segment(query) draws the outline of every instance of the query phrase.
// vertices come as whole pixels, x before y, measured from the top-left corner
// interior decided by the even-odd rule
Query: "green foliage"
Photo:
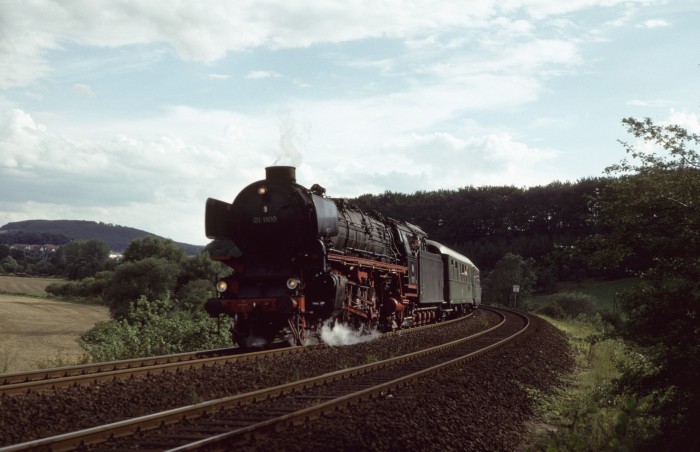
[[[619,339],[601,339],[603,330],[597,322],[580,317],[574,320],[554,321],[557,326],[565,330],[575,352],[577,371],[570,378],[572,383],[564,390],[548,395],[532,390],[531,394],[537,401],[537,415],[543,422],[556,426],[531,442],[535,443],[534,450],[579,450],[583,451],[596,450],[607,451],[636,450],[659,430],[659,419],[651,413],[649,400],[630,394],[620,393],[617,389],[616,381],[627,368],[644,368],[647,363],[643,355],[636,353]]]
[[[555,303],[560,306],[566,317],[571,318],[575,318],[582,314],[585,317],[593,317],[596,312],[596,305],[595,300],[592,296],[577,292],[566,292],[564,293],[556,294],[552,299],[554,304]]]
[[[113,317],[118,318],[126,314],[129,303],[143,296],[149,300],[161,299],[169,295],[176,297],[183,308],[191,310],[199,306],[207,298],[216,278],[216,264],[203,252],[189,258],[173,241],[149,237],[135,240],[128,247],[124,254],[124,260],[116,269],[110,285],[105,292]]]
[[[16,244],[42,245],[47,244],[60,245],[68,243],[71,239],[67,236],[59,233],[49,232],[40,232],[23,230],[24,225],[32,222],[32,220],[25,222],[8,223],[1,228],[2,232],[0,235],[0,243],[9,245]],[[0,251],[0,257],[3,255]]]
[[[535,312],[538,314],[544,315],[551,318],[561,320],[566,318],[566,313],[556,301],[552,301],[547,304],[539,308]]]
[[[222,271],[220,263],[211,260],[207,253],[201,252],[194,256],[189,257],[181,261],[180,266],[180,272],[178,276],[178,286],[183,286],[193,281],[202,280],[207,280],[212,287],[218,278],[218,274]]]
[[[204,302],[208,299],[214,296],[214,285],[208,279],[201,279],[188,282],[177,290],[176,295],[177,304],[180,309],[192,311],[202,311]]]
[[[0,227],[0,243],[54,244],[59,245],[67,243],[71,240],[83,240],[98,239],[107,243],[112,250],[121,252],[135,239],[154,235],[148,232],[133,228],[100,222],[76,220],[28,220],[26,221],[12,222]],[[193,245],[180,244],[188,254],[194,254],[201,251],[201,247]]]
[[[666,153],[650,152],[647,147],[640,149],[622,142],[631,158],[609,168],[608,172],[622,175],[606,188],[601,199],[601,210],[608,233],[603,239],[599,251],[613,265],[620,265],[641,275],[642,283],[621,296],[621,307],[627,319],[622,329],[623,337],[640,345],[653,364],[654,372],[640,373],[628,368],[622,379],[621,388],[640,398],[648,398],[652,412],[661,420],[661,433],[646,445],[650,448],[700,450],[700,439],[694,430],[695,413],[700,412],[700,337],[700,191],[700,155],[690,147],[700,145],[700,136],[674,125],[660,126],[647,119],[640,121],[630,118],[623,121],[630,133]]]
[[[680,260],[661,263],[647,274],[643,283],[622,295],[621,305],[628,318],[623,327],[623,336],[641,345],[654,365],[655,372],[643,373],[630,369],[622,387],[626,390],[649,397],[652,401],[655,412],[661,417],[663,433],[651,446],[671,445],[680,447],[690,444],[700,445],[694,431],[694,413],[700,412],[700,339],[698,335],[700,324],[700,259],[695,259],[695,263],[682,265]]]
[[[520,255],[509,253],[497,262],[493,271],[489,273],[485,281],[485,288],[483,294],[485,302],[514,306],[519,306],[530,298],[536,278],[532,261],[523,259]],[[519,291],[516,298],[513,291],[513,285],[519,285]]]
[[[179,263],[186,259],[186,253],[171,240],[167,239],[161,239],[154,237],[146,237],[144,238],[138,238],[132,241],[123,253],[123,258],[125,262],[134,262],[143,260],[149,258],[159,258],[168,261]]]
[[[191,312],[177,309],[173,301],[168,298],[156,300],[150,300],[142,297],[130,305],[122,319],[109,321],[99,324],[81,337],[80,343],[94,361],[108,361],[225,347],[230,345],[230,339],[226,328],[217,329],[217,321],[209,318],[203,311]]]
[[[19,271],[20,267],[16,260],[12,256],[8,255],[0,261],[0,270],[4,273],[10,274]]]
[[[141,297],[151,301],[165,298],[176,291],[176,283],[179,267],[177,263],[160,258],[150,257],[143,260],[124,262],[118,266],[105,293],[105,298],[109,303],[111,315],[116,318],[121,318],[127,314],[129,304]]]
[[[574,183],[555,182],[545,186],[527,188],[507,187],[465,187],[458,190],[441,190],[430,192],[417,192],[411,195],[389,192],[379,195],[364,195],[352,201],[365,210],[376,210],[388,217],[404,219],[420,226],[434,239],[466,255],[484,272],[495,267],[496,262],[509,252],[528,258],[538,259],[560,246],[570,246],[579,239],[593,233],[598,226],[597,210],[595,194],[605,185],[605,179],[585,179]]]
[[[109,269],[112,265],[109,257],[110,251],[109,246],[105,243],[96,239],[90,240],[75,240],[63,246],[59,250],[59,258],[63,265],[64,269],[64,276],[70,280],[77,280],[92,276],[99,272]]]
[[[110,285],[113,273],[108,271],[98,273],[94,276],[77,281],[70,281],[66,283],[53,283],[47,286],[45,290],[50,294],[59,297],[69,299],[73,301],[78,301],[82,300],[95,303],[103,303],[104,296],[105,292]]]
[[[611,265],[622,265],[633,271],[642,271],[655,266],[657,261],[664,259],[691,258],[698,255],[700,244],[700,157],[689,146],[700,143],[700,136],[691,134],[677,126],[656,126],[648,119],[638,121],[630,118],[624,120],[629,132],[666,151],[667,155],[651,152],[646,148],[638,149],[630,144],[623,142],[631,161],[625,160],[608,168],[606,172],[621,175],[616,179],[611,180],[603,192],[601,200],[601,213],[609,234],[602,244],[601,254],[608,258]]]

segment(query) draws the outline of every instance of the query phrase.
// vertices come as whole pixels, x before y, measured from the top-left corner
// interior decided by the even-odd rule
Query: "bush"
[[[105,293],[105,299],[109,303],[112,316],[118,319],[126,315],[129,308],[129,304],[137,300],[141,297],[152,301],[166,298],[176,290],[176,276],[179,270],[178,264],[159,258],[150,257],[139,261],[131,262],[125,262],[118,266]]]
[[[106,271],[97,274],[93,277],[88,277],[78,281],[71,281],[64,283],[52,283],[45,288],[46,292],[52,295],[63,298],[68,298],[74,301],[85,300],[92,302],[102,302],[104,294],[111,281],[112,272]]]
[[[596,311],[595,299],[589,295],[577,292],[565,292],[554,296],[552,301],[557,303],[565,313],[566,317],[575,318],[583,315],[587,317],[591,317],[595,315]]]
[[[567,316],[562,308],[556,301],[553,301],[548,304],[534,311],[538,314],[544,315],[556,319],[563,319]]]
[[[179,289],[176,294],[177,304],[179,308],[191,311],[203,310],[203,304],[214,295],[214,285],[208,280],[201,279],[199,280],[191,281]]]
[[[109,361],[192,351],[231,346],[230,339],[227,328],[217,329],[216,320],[209,318],[204,311],[188,311],[175,309],[175,303],[170,299],[150,301],[143,296],[136,302],[132,302],[124,318],[100,323],[81,337],[80,344],[88,353],[94,361]]]

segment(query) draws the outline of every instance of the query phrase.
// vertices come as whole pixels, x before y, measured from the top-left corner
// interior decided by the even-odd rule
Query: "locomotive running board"
[[[400,265],[385,263],[367,259],[351,256],[347,256],[336,254],[329,254],[327,257],[328,261],[338,262],[344,265],[356,265],[362,267],[376,269],[374,268],[384,269],[390,271],[407,273],[409,267]]]

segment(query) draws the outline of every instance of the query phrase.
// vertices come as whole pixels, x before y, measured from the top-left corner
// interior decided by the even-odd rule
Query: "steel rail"
[[[502,319],[497,325],[473,335],[444,344],[408,354],[373,363],[336,371],[277,386],[179,408],[104,425],[0,448],[0,452],[10,452],[35,449],[70,450],[104,442],[110,439],[122,437],[176,423],[186,419],[191,419],[241,405],[269,399],[304,389],[317,387],[329,383],[405,363],[478,338],[502,327],[506,321],[505,316],[494,310],[501,315]],[[290,415],[280,416],[280,422],[287,419]]]
[[[83,385],[95,382],[129,378],[133,376],[158,374],[182,369],[199,368],[233,362],[258,359],[264,356],[279,354],[306,352],[327,346],[321,343],[302,347],[287,347],[247,353],[237,353],[235,348],[230,348],[174,354],[82,365],[5,374],[0,374],[0,395],[18,395],[32,392],[45,391],[77,385]],[[387,333],[388,336],[419,331],[463,320],[472,315],[451,320]]]
[[[116,370],[105,370],[89,373],[72,375],[44,380],[36,380],[10,384],[0,386],[0,394],[15,395],[26,394],[32,392],[45,391],[77,385],[84,385],[96,382],[131,378],[133,376],[152,375],[181,370],[199,368],[234,362],[258,359],[263,356],[306,352],[324,345],[316,345],[307,347],[291,347],[240,354],[218,356],[180,361],[168,361],[158,364],[146,364],[140,367],[117,368]]]
[[[418,371],[363,389],[305,408],[223,433],[199,440],[177,447],[168,449],[169,452],[177,452],[204,449],[223,444],[236,438],[245,437],[259,432],[266,431],[285,425],[299,424],[318,417],[322,415],[376,396],[387,394],[393,389],[407,385],[418,379],[475,358],[493,349],[511,341],[523,333],[528,329],[530,322],[527,316],[516,311],[505,309],[507,311],[524,319],[525,323],[524,327],[513,334],[483,348]],[[471,337],[433,348],[446,348],[471,339]],[[505,316],[503,321],[494,327],[474,336],[480,336],[504,325],[506,321]],[[494,312],[499,312],[491,308],[485,308]],[[427,350],[425,354],[432,353]]]
[[[0,374],[0,385],[4,385],[56,378],[61,378],[75,375],[79,375],[124,369],[141,367],[174,362],[178,362],[206,357],[233,354],[238,349],[232,348],[224,348],[205,351],[190,352],[142,358],[137,358],[122,360],[99,363],[94,363],[35,370],[29,371]]]

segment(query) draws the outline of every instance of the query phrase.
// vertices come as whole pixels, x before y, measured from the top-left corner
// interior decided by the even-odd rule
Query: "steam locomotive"
[[[205,214],[205,234],[212,240],[234,242],[233,252],[212,254],[211,258],[226,264],[233,271],[215,285],[219,296],[206,300],[205,309],[212,318],[225,314],[231,317],[231,338],[242,348],[268,347],[281,333],[293,344],[304,345],[311,336],[317,336],[325,322],[345,324],[360,332],[385,331],[425,324],[464,314],[477,307],[481,300],[479,270],[468,258],[428,238],[421,228],[407,222],[384,217],[377,212],[365,212],[343,200],[326,197],[325,190],[317,184],[308,189],[296,183],[296,168],[287,166],[266,167],[266,178],[249,185],[240,192],[232,204],[211,198],[207,200]]]

